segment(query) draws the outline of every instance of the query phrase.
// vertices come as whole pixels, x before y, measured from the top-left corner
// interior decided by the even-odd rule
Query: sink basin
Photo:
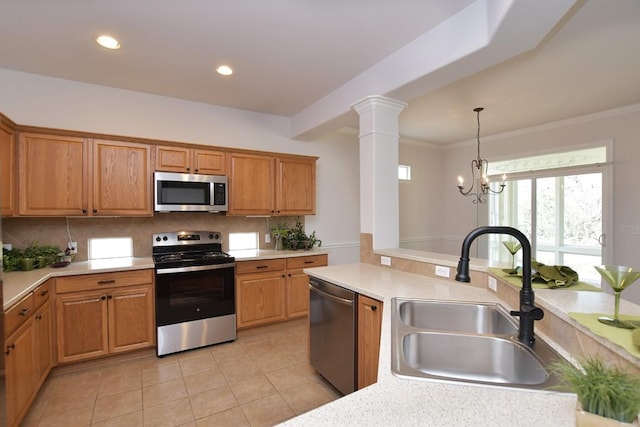
[[[494,303],[471,303],[447,301],[407,300],[399,300],[398,307],[398,314],[402,322],[410,326],[423,329],[442,331],[463,332],[486,334],[513,334],[517,332],[518,328],[517,324],[506,310]]]
[[[532,348],[517,341],[518,323],[504,307],[494,303],[485,303],[394,298],[392,304],[392,372],[399,377],[424,380],[445,380],[472,384],[533,389],[546,389],[560,384],[559,379],[546,367],[562,358],[552,348],[538,337]]]
[[[423,373],[433,376],[502,384],[538,385],[546,382],[549,376],[539,360],[524,345],[504,338],[481,335],[468,335],[424,332],[406,334],[402,341],[402,355],[410,367]]]

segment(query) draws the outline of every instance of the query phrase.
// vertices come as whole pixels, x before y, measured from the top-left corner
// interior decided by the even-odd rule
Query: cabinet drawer
[[[297,257],[287,259],[287,270],[295,269],[312,267],[321,266],[327,266],[327,254],[318,255]]]
[[[50,299],[51,287],[51,280],[48,280],[43,284],[38,287],[33,293],[34,297],[34,308],[36,309],[43,305],[47,301]]]
[[[33,292],[31,292],[11,308],[4,313],[5,331],[5,338],[12,334],[15,330],[27,320],[33,312],[34,308],[34,299]]]
[[[284,270],[285,266],[285,259],[269,259],[267,260],[246,261],[236,262],[236,274],[247,274],[273,271]]]
[[[153,279],[153,270],[133,270],[131,271],[108,273],[92,274],[64,277],[56,279],[56,293],[62,293],[75,292],[79,291],[122,287],[152,283]]]

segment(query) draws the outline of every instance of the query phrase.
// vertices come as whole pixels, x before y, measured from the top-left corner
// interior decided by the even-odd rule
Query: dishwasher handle
[[[314,286],[310,283],[309,285],[310,291],[315,292],[319,294],[323,297],[338,303],[346,305],[352,306],[354,305],[354,301],[353,299],[349,299],[338,297],[334,295],[322,291]]]

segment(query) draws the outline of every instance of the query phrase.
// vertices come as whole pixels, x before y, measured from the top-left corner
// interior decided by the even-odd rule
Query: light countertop
[[[230,255],[235,257],[236,261],[256,260],[265,259],[286,258],[317,255],[327,254],[327,252],[319,249],[305,250],[284,250],[262,249],[255,250],[244,250],[228,251]]]
[[[66,267],[58,268],[50,268],[36,269],[28,271],[6,272],[3,273],[3,310],[6,310],[17,302],[38,286],[50,278],[55,277],[86,274],[111,272],[142,269],[152,269],[154,266],[152,258],[142,258],[126,257],[124,258],[117,258],[87,261],[81,262],[73,262]]]
[[[552,391],[542,391],[471,385],[431,380],[413,380],[396,377],[391,373],[391,298],[396,297],[495,302],[505,304],[493,293],[484,289],[367,264],[350,264],[305,269],[306,273],[383,301],[383,313],[378,380],[375,384],[287,421],[282,425],[293,426],[349,425],[374,425],[483,426],[575,426],[575,394]],[[566,316],[566,311],[589,311],[610,310],[612,297],[603,293],[570,291],[536,290],[536,300],[555,307],[555,311]],[[624,309],[631,314],[640,313],[640,306],[630,303]],[[537,334],[562,353],[562,349],[545,335]]]

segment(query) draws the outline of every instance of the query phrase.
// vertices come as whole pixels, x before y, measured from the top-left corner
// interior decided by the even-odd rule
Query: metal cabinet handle
[[[42,319],[42,315],[38,315],[34,318],[37,320],[41,320]]]
[[[41,296],[45,296],[49,291],[47,290],[45,290],[40,293]]]
[[[372,311],[376,311],[377,310],[377,306],[376,305],[372,305],[371,308]]]
[[[104,280],[100,280],[96,283],[100,285],[109,284],[115,283],[117,281],[114,279],[108,279]]]
[[[17,314],[20,316],[26,316],[31,310],[30,308],[26,308],[22,310]]]
[[[261,269],[268,268],[268,265],[260,265],[255,267],[257,268],[255,269]]]
[[[10,344],[12,345],[8,345],[6,350],[5,353],[7,355],[9,355],[11,351],[11,350],[15,349],[15,344]]]
[[[310,260],[306,260],[305,262],[304,260],[304,264],[312,264],[316,262]]]

